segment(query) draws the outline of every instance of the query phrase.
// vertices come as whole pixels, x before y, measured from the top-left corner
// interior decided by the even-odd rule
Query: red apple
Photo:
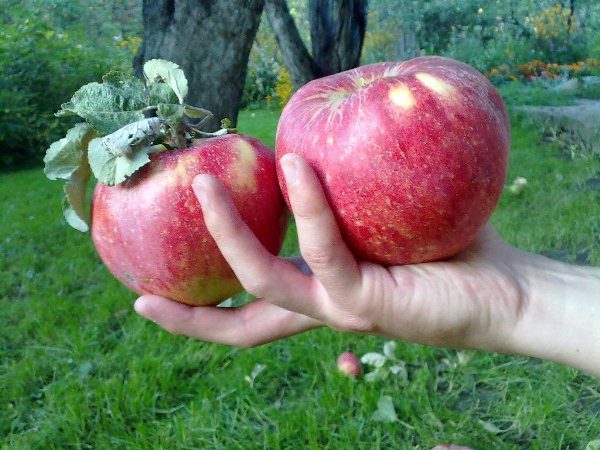
[[[356,378],[360,376],[361,370],[361,365],[359,360],[356,355],[350,352],[346,352],[339,355],[337,362],[338,370],[342,373],[352,378]]]
[[[217,177],[227,188],[243,219],[265,247],[275,255],[281,249],[286,223],[286,210],[277,182],[274,153],[258,140],[243,135],[227,135],[206,140],[196,147],[183,150],[165,151],[153,156],[151,162],[122,184],[111,187],[98,183],[93,196],[92,221],[92,237],[102,261],[119,280],[136,292],[156,294],[192,305],[214,305],[241,290],[241,286],[204,225],[201,208],[191,186],[193,178],[199,173],[208,173]]]
[[[311,164],[319,177],[347,244],[358,258],[387,265],[415,263],[448,258],[465,248],[473,239],[492,214],[504,184],[510,139],[509,122],[505,107],[497,91],[483,75],[464,63],[441,57],[420,57],[403,63],[388,62],[369,65],[312,81],[298,90],[282,112],[277,131],[276,154],[278,160],[289,151],[301,155]],[[289,204],[284,182],[278,165],[280,185]]]

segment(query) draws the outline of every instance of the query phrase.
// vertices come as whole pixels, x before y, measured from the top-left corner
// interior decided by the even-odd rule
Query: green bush
[[[72,123],[63,119],[59,120],[52,115],[81,85],[98,79],[111,68],[123,68],[131,66],[132,49],[119,39],[104,40],[86,30],[83,23],[71,24],[63,29],[51,25],[43,15],[24,14],[18,7],[3,11],[4,18],[0,33],[0,65],[4,69],[0,81],[0,167],[12,166],[26,162],[39,161],[43,156],[46,146],[52,141],[60,137]]]

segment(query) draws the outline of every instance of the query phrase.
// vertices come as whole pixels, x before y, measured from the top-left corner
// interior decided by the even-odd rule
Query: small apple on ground
[[[279,121],[276,142],[276,153],[278,160],[286,153],[295,152],[308,160],[320,179],[345,241],[356,256],[362,259],[387,265],[417,263],[448,258],[465,249],[492,214],[504,185],[510,139],[508,114],[498,92],[483,75],[464,63],[441,57],[421,57],[405,62],[388,62],[368,65],[312,81],[297,91],[286,106]],[[280,185],[289,204],[282,174],[278,165]]]
[[[356,355],[351,352],[346,352],[341,354],[340,354],[337,361],[337,365],[340,372],[352,378],[356,378],[360,376],[361,372],[361,364],[359,360]]]

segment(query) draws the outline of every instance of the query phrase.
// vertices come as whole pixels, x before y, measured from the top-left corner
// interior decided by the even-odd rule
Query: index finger
[[[286,185],[293,213],[295,217],[301,254],[316,276],[328,292],[343,295],[357,288],[361,278],[359,265],[342,238],[336,220],[317,177],[306,161],[298,155],[289,153],[283,156],[280,160],[282,170],[286,180]]]

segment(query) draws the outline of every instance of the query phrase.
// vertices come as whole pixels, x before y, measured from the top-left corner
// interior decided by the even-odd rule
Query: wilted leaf
[[[368,373],[364,376],[365,381],[370,382],[374,382],[379,380],[383,380],[388,377],[389,371],[387,370],[382,368],[378,368]]]
[[[396,375],[403,385],[408,383],[408,373],[403,363],[401,364],[397,364],[390,367],[389,370],[392,374]]]
[[[177,64],[169,61],[158,59],[154,59],[147,61],[144,65],[144,74],[149,84],[164,82],[170,87],[177,96],[179,103],[183,103],[184,99],[188,92],[188,83],[183,71]]]
[[[89,228],[89,221],[86,208],[86,188],[91,175],[90,168],[86,160],[80,166],[71,176],[64,188],[65,196],[63,202],[63,214],[67,223],[74,228],[82,232],[87,232]]]
[[[489,421],[479,420],[480,423],[484,429],[490,433],[495,434],[501,434],[506,432],[512,429],[516,426],[516,422],[511,423],[511,425],[504,429],[501,429]]]
[[[384,345],[383,349],[383,353],[386,357],[387,358],[391,360],[395,360],[396,359],[395,354],[396,347],[397,345],[395,341],[387,341]]]
[[[245,375],[245,380],[249,383],[252,388],[255,380],[260,373],[264,370],[266,366],[262,364],[258,363],[254,367],[250,375]]]
[[[378,410],[373,413],[372,420],[388,423],[396,422],[399,421],[391,398],[390,396],[382,396],[378,402]]]
[[[135,151],[151,145],[161,134],[161,122],[159,117],[152,117],[129,124],[118,130],[102,138],[102,144],[112,153],[116,155],[124,155],[131,156]]]
[[[468,352],[464,351],[458,351],[457,354],[457,361],[459,366],[463,366],[467,364],[470,360],[472,355]]]
[[[90,140],[97,135],[90,125],[85,123],[78,123],[68,131],[66,137],[59,140],[50,145],[44,158],[45,167],[44,172],[48,178],[52,180],[59,179],[69,179],[74,172],[80,167],[85,158],[87,146]]]
[[[361,357],[361,363],[372,366],[378,368],[383,366],[387,360],[386,356],[382,354],[375,352],[371,352],[366,354]]]

